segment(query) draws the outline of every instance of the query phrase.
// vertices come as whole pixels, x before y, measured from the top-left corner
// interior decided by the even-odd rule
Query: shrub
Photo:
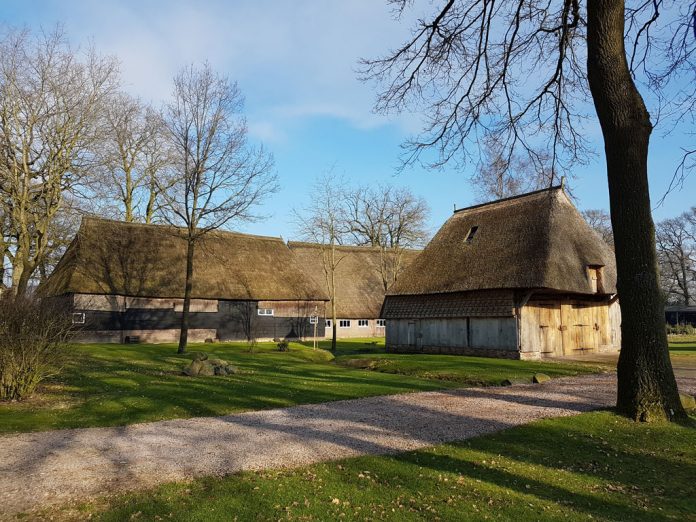
[[[277,344],[278,350],[281,352],[287,352],[289,349],[289,342],[286,340],[280,340]]]
[[[29,297],[16,297],[7,295],[0,298],[0,400],[21,400],[31,395],[43,380],[58,373],[61,367],[65,346],[73,334],[73,327],[69,311],[54,304]]]
[[[688,324],[669,325],[668,323],[667,328],[667,335],[693,335],[696,333],[696,329],[692,325]]]

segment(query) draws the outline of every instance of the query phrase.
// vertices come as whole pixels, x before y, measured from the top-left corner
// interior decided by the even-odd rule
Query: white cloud
[[[306,0],[288,2],[244,0],[232,3],[213,0],[205,3],[175,2],[83,2],[56,13],[66,24],[70,35],[82,42],[91,37],[101,52],[115,55],[121,60],[124,83],[131,92],[154,101],[166,99],[170,91],[171,79],[179,68],[190,63],[209,61],[214,68],[238,81],[247,97],[251,120],[256,116],[266,121],[253,124],[256,133],[267,135],[274,126],[277,139],[288,119],[328,116],[345,120],[359,129],[370,128],[395,121],[407,128],[413,128],[413,117],[401,116],[390,118],[373,114],[374,91],[372,86],[357,81],[356,67],[360,57],[374,57],[401,41],[410,24],[393,22],[386,2],[382,0],[353,0],[349,2],[329,2]]]

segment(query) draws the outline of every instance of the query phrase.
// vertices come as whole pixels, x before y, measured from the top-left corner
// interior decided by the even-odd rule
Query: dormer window
[[[469,231],[466,237],[465,242],[468,244],[472,243],[473,240],[477,232],[478,228],[478,226],[472,226]]]
[[[590,281],[590,285],[593,293],[604,293],[602,278],[603,265],[589,265],[587,268],[588,272],[588,276]]]

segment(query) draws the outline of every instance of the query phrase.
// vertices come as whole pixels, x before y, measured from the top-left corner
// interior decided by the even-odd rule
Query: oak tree
[[[586,138],[589,117],[597,117],[603,136],[622,315],[622,347],[618,364],[617,410],[635,420],[684,417],[668,352],[647,175],[648,146],[653,124],[638,86],[654,94],[664,119],[671,114],[673,122],[693,114],[696,97],[696,45],[692,25],[695,2],[599,0],[444,0],[437,2],[431,15],[419,19],[406,42],[381,58],[363,61],[362,78],[376,81],[381,87],[375,108],[386,113],[416,107],[423,110],[426,123],[422,133],[405,144],[405,163],[420,161],[433,167],[464,160],[476,154],[480,141],[493,135],[507,151],[537,163],[544,154],[551,170],[550,182],[588,157],[589,144]],[[400,16],[413,4],[408,0],[390,0]]]

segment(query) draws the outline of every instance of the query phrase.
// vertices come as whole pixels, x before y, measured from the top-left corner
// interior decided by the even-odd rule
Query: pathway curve
[[[0,519],[20,512],[101,494],[140,489],[165,482],[205,475],[222,475],[240,471],[294,466],[361,455],[395,453],[494,432],[545,417],[566,416],[613,405],[615,392],[615,374],[556,379],[541,385],[518,385],[502,388],[473,388],[384,396],[245,413],[221,417],[174,420],[118,427],[65,430],[0,436]],[[696,393],[696,378],[680,379],[680,388],[688,393]]]

